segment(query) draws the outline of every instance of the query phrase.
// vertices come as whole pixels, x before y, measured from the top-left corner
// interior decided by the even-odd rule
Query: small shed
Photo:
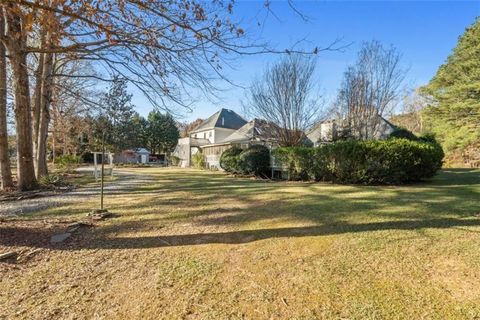
[[[137,148],[133,151],[135,151],[135,153],[138,157],[138,163],[143,163],[145,164],[149,162],[149,159],[150,153],[147,149],[143,148]]]
[[[133,149],[124,150],[120,153],[117,153],[114,158],[114,162],[117,163],[148,163],[149,161],[150,152],[147,149],[143,148],[137,148]]]

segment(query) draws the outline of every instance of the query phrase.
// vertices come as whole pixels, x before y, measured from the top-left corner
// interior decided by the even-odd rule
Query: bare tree
[[[245,30],[234,21],[233,11],[234,0],[203,2],[185,0],[105,0],[101,1],[81,0],[17,0],[13,1],[0,1],[0,12],[7,21],[7,33],[0,35],[0,41],[6,46],[12,71],[15,96],[15,105],[18,170],[18,188],[30,189],[36,184],[34,172],[38,176],[46,174],[45,157],[47,131],[50,118],[49,109],[57,81],[52,69],[59,55],[74,60],[91,61],[97,69],[122,76],[146,96],[153,106],[175,114],[178,108],[189,108],[193,100],[190,92],[200,90],[206,95],[213,95],[216,91],[215,80],[228,80],[223,73],[223,66],[228,64],[233,55],[245,55],[271,53],[300,52],[294,48],[287,50],[274,50],[266,44],[249,41]],[[35,74],[33,100],[30,99],[30,76],[27,61],[32,54],[38,55],[38,65]],[[338,39],[326,48],[314,48],[309,53],[315,54],[323,50],[337,50],[339,43]],[[88,76],[93,78],[98,76],[93,74]]]
[[[254,80],[247,93],[247,100],[243,102],[243,107],[247,115],[264,119],[275,124],[276,133],[282,146],[295,146],[301,144],[306,130],[319,118],[322,106],[320,98],[314,84],[314,73],[317,61],[313,58],[297,54],[292,54],[285,57],[270,67],[266,69],[262,77]]]
[[[401,67],[400,63],[401,59],[401,55],[394,47],[386,48],[378,41],[364,42],[358,54],[357,60],[355,65],[349,66],[344,74],[344,78],[335,104],[335,108],[343,122],[344,128],[352,136],[359,139],[367,139],[375,137],[378,132],[379,126],[382,117],[392,110],[398,102],[401,86],[406,74],[406,70]]]
[[[180,137],[183,138],[188,137],[190,132],[196,128],[198,126],[204,121],[204,119],[198,118],[196,120],[189,122],[186,121],[182,122],[178,122],[177,125],[178,128],[180,133]]]
[[[33,160],[32,134],[29,77],[27,66],[27,33],[25,32],[26,26],[23,20],[21,11],[15,10],[16,6],[14,2],[8,2],[0,6],[6,22],[6,32],[1,39],[8,51],[8,55],[12,73],[12,77],[15,106],[16,139],[17,151],[17,187],[21,190],[31,189],[35,187],[36,183]]]
[[[6,50],[3,44],[0,42],[0,179],[0,185],[2,190],[13,187],[11,172],[8,145],[7,116],[7,75],[6,54]],[[5,25],[3,15],[0,13],[0,35],[3,35],[5,31]]]
[[[425,95],[421,93],[420,89],[416,88],[405,95],[403,99],[402,114],[395,117],[399,121],[398,124],[403,127],[415,133],[422,133],[424,130],[424,121],[422,112],[428,105],[432,105],[431,99]]]

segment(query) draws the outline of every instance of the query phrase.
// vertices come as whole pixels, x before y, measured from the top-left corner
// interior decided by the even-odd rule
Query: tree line
[[[388,118],[399,128],[409,130],[415,134],[433,134],[445,150],[448,165],[461,165],[480,166],[480,73],[480,18],[477,18],[459,39],[456,47],[428,84],[412,89],[405,86],[404,81],[407,71],[402,62],[402,55],[394,46],[386,46],[376,40],[362,43],[355,62],[347,67],[336,96],[328,107],[324,104],[314,74],[316,67],[316,57],[290,55],[267,67],[246,91],[246,99],[243,103],[245,113],[253,117],[263,118],[276,124],[281,146],[295,146],[304,144],[303,134],[313,127],[317,122],[328,118],[337,120],[341,123],[340,138],[345,138],[365,140],[375,136],[380,127],[381,119]]]
[[[147,148],[150,152],[155,154],[172,152],[180,135],[177,123],[174,118],[170,113],[163,113],[157,110],[150,111],[147,118],[142,117],[135,111],[136,107],[131,103],[132,95],[127,92],[127,80],[115,76],[109,89],[100,100],[100,108],[96,113],[88,115],[84,120],[84,124],[91,129],[87,135],[87,145],[90,150],[100,150],[103,143],[112,152],[120,152],[126,149],[142,147]],[[80,150],[81,153],[87,150]]]
[[[47,157],[47,140],[50,132],[55,136],[55,143],[62,142],[65,151],[74,145],[72,137],[83,136],[89,128],[79,125],[85,113],[100,106],[94,95],[99,82],[112,82],[115,75],[125,80],[146,98],[155,109],[174,114],[181,110],[189,110],[197,97],[191,95],[192,89],[207,97],[215,96],[217,80],[227,80],[223,68],[233,56],[271,53],[278,54],[297,52],[315,54],[324,50],[337,50],[338,42],[334,41],[330,46],[304,51],[293,47],[283,51],[273,48],[267,43],[260,43],[238,24],[233,14],[234,0],[207,2],[200,2],[188,0],[104,0],[100,1],[80,0],[18,0],[0,2],[0,168],[2,189],[13,187],[8,151],[8,139],[7,112],[9,104],[13,111],[16,151],[16,185],[19,190],[28,190],[36,187],[38,178],[48,174]],[[260,30],[264,21],[257,19],[256,27]],[[264,10],[271,12],[270,4],[266,1]]]
[[[362,43],[355,62],[346,68],[337,96],[330,106],[326,106],[320,93],[321,89],[314,75],[316,68],[317,58],[301,55],[292,54],[267,67],[261,76],[254,80],[247,92],[247,98],[243,104],[246,114],[264,119],[276,124],[273,128],[281,146],[299,146],[305,143],[305,134],[317,123],[328,118],[336,119],[341,126],[343,138],[362,139],[370,139],[375,136],[380,127],[382,117],[389,115],[397,105],[403,89],[402,84],[406,74],[406,70],[401,63],[401,54],[394,46],[386,46],[376,40]]]
[[[18,190],[35,189],[37,178],[48,174],[46,159],[48,134],[51,121],[60,124],[71,109],[92,108],[99,104],[89,93],[93,87],[87,82],[100,81],[112,81],[112,74],[121,76],[145,95],[153,106],[168,111],[172,104],[182,107],[188,107],[189,103],[185,88],[193,86],[202,88],[206,93],[213,90],[212,82],[222,63],[224,52],[236,52],[251,51],[251,47],[238,41],[244,32],[232,19],[233,3],[219,3],[208,5],[179,0],[168,3],[158,0],[109,0],[94,2],[87,0],[21,0],[17,1],[2,1],[0,5],[0,159],[2,178],[2,188],[11,188],[13,184],[9,161],[6,116],[7,101],[11,99],[14,110],[17,170],[16,174]],[[99,73],[100,68],[106,72]]]

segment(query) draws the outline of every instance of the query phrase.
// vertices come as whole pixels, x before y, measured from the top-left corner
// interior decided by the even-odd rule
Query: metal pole
[[[103,131],[102,136],[102,155],[101,162],[102,160],[101,167],[101,198],[100,209],[103,210],[103,206],[104,188],[104,165],[105,147],[105,131]]]

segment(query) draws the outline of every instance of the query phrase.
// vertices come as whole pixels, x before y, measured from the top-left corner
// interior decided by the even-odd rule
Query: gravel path
[[[60,206],[77,202],[93,201],[97,201],[98,196],[100,191],[99,184],[91,187],[81,187],[72,191],[50,196],[27,199],[12,201],[8,201],[0,202],[0,216],[13,215],[20,215],[26,213],[38,212],[56,206]],[[114,183],[106,183],[104,188],[105,194],[120,194],[126,192],[139,186],[150,183],[152,179],[143,175],[135,174],[117,169],[113,172],[117,178]],[[78,171],[87,173],[93,175],[93,167],[78,168]]]

